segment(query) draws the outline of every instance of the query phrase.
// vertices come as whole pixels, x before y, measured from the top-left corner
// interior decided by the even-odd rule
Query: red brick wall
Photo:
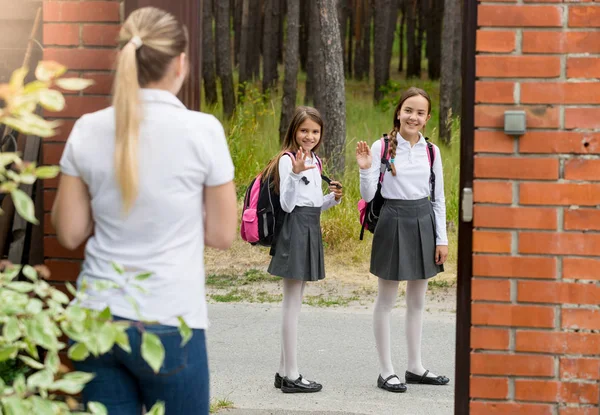
[[[476,69],[475,148],[474,220],[472,306],[471,414],[582,415],[599,415],[600,346],[600,209],[600,96],[600,2],[588,0],[573,1],[490,0],[478,6],[478,21]],[[517,139],[502,134],[503,112],[509,109],[524,109],[527,113],[527,134]]]
[[[67,138],[75,120],[83,114],[101,109],[110,105],[109,95],[112,83],[112,71],[115,53],[116,40],[122,17],[121,0],[90,1],[86,0],[68,0],[64,1],[44,0],[43,9],[43,29],[44,59],[57,61],[67,66],[72,76],[80,76],[97,81],[94,85],[82,93],[66,95],[66,109],[58,114],[45,114],[63,120],[63,124],[58,135],[44,140],[43,149],[44,164],[58,164]],[[58,283],[75,279],[78,273],[83,252],[81,248],[74,252],[67,251],[58,244],[50,220],[49,213],[54,199],[57,180],[50,180],[45,182],[44,201],[44,252],[46,263],[52,271],[52,279]]]

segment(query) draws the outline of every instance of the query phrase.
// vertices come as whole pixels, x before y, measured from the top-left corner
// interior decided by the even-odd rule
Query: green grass
[[[242,275],[222,274],[211,274],[206,277],[206,285],[215,288],[226,288],[242,286],[264,282],[276,282],[281,279],[256,269],[250,269]]]
[[[209,410],[211,414],[216,413],[223,409],[229,409],[234,407],[233,402],[227,399],[219,399],[212,402],[211,402]]]
[[[346,80],[346,129],[345,170],[343,177],[334,177],[344,184],[344,200],[342,204],[325,212],[322,218],[323,237],[326,253],[346,262],[357,264],[362,263],[370,257],[370,233],[363,242],[358,240],[360,228],[356,204],[360,198],[358,169],[354,154],[357,141],[364,140],[371,143],[392,128],[393,110],[402,91],[412,85],[426,89],[432,98],[432,116],[427,125],[426,134],[441,150],[444,169],[444,180],[450,243],[449,264],[450,270],[456,261],[457,237],[455,232],[458,216],[459,171],[460,149],[460,125],[454,121],[451,145],[438,142],[439,108],[439,83],[426,80],[401,80],[396,71],[392,70],[393,78],[386,89],[385,99],[377,107],[373,102],[373,87],[371,81]],[[238,197],[242,198],[248,184],[280,149],[278,138],[281,98],[281,89],[264,97],[258,91],[258,84],[248,87],[245,102],[238,107],[232,120],[223,120],[220,104],[214,107],[203,106],[203,110],[214,114],[224,123],[236,171],[235,175]],[[304,74],[300,74],[297,103],[302,104],[304,97]]]

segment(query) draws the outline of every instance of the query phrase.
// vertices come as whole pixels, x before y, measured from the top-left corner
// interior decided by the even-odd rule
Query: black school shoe
[[[449,384],[449,378],[445,376],[427,377],[429,370],[426,370],[422,376],[420,376],[408,371],[405,372],[406,383],[411,384],[416,384],[437,385],[439,386]]]
[[[281,389],[282,385],[282,382],[283,378],[279,375],[278,371],[275,375],[274,385],[276,389]]]
[[[407,391],[407,386],[403,383],[395,384],[391,384],[387,382],[393,378],[397,378],[399,382],[400,380],[397,375],[393,374],[384,379],[379,375],[377,382],[377,386],[382,389],[392,392],[397,393],[403,393]]]
[[[310,383],[305,385],[302,381],[302,374],[295,380],[291,380],[286,377],[282,378],[281,391],[284,393],[311,393],[318,392],[322,389],[322,385],[313,381],[307,381]]]

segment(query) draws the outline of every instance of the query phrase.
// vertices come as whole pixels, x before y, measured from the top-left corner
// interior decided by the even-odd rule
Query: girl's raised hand
[[[300,148],[297,152],[295,158],[292,163],[293,164],[292,169],[292,171],[296,174],[298,174],[304,171],[311,169],[315,167],[315,165],[305,165],[305,161],[308,155],[308,152],[304,152],[302,148]]]
[[[368,145],[365,141],[360,141],[357,143],[356,154],[356,159],[360,169],[369,169],[372,164],[372,157],[370,149]]]

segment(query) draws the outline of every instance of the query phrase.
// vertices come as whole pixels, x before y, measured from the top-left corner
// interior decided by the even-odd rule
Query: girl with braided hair
[[[421,132],[430,118],[431,102],[429,95],[422,89],[411,87],[403,93],[394,112],[393,128],[389,134],[389,164],[382,183],[381,194],[385,200],[374,233],[371,256],[370,272],[378,277],[378,294],[374,310],[374,332],[379,356],[380,372],[377,383],[379,388],[392,392],[404,392],[408,389],[395,373],[392,363],[390,347],[390,313],[396,301],[399,281],[407,281],[406,298],[406,327],[408,363],[405,375],[406,383],[416,383],[434,385],[446,385],[449,381],[448,377],[435,375],[423,367],[421,357],[421,339],[425,296],[429,279],[441,272],[448,253],[446,226],[446,215],[442,163],[439,148],[427,142]],[[372,154],[381,155],[383,140],[377,140],[370,149],[365,141],[357,143],[356,157],[360,170],[360,191],[364,201],[370,201],[375,197],[380,171],[380,162],[373,162]]]

